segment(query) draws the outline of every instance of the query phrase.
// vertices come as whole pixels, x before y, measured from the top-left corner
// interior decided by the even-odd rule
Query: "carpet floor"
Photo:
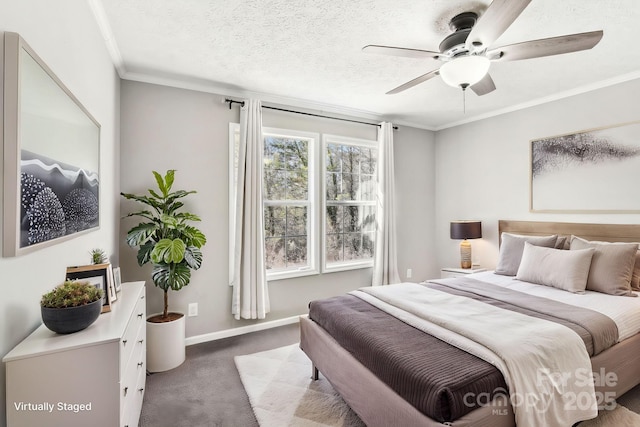
[[[244,388],[234,361],[235,356],[253,354],[294,344],[299,342],[299,330],[298,323],[262,331],[200,344],[188,346],[186,352],[186,360],[183,365],[170,371],[148,375],[139,427],[259,427],[258,420],[252,409],[247,393]],[[636,413],[640,413],[640,385],[619,398],[618,403]],[[302,368],[304,381],[310,378],[310,367]],[[314,416],[305,414],[298,418],[314,420]],[[344,420],[352,420],[355,426],[358,420],[344,416]],[[584,426],[584,422],[580,427],[604,427],[601,425]],[[322,379],[316,386],[327,385]],[[622,427],[626,424],[613,424]],[[305,412],[301,408],[297,413]],[[636,427],[640,424],[628,424]]]
[[[316,382],[311,379],[311,362],[296,344],[248,355],[236,356],[234,361],[260,427],[363,427],[364,424],[333,389],[326,379],[322,377]],[[580,423],[579,427],[640,427],[640,415],[619,404],[613,411],[602,411],[596,419]],[[634,389],[630,393],[635,396],[634,402],[640,398],[640,391]],[[625,395],[626,401],[632,396]]]

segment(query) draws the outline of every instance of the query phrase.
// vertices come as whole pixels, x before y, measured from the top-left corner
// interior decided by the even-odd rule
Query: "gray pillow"
[[[526,241],[536,246],[553,248],[557,240],[558,235],[542,236],[530,236],[516,235],[502,232],[502,241],[500,249],[499,258],[495,271],[496,274],[511,276],[515,276],[518,270],[521,260]]]
[[[570,250],[578,250],[588,248],[594,248],[595,250],[591,264],[587,285],[587,289],[612,295],[629,296],[636,296],[631,291],[631,283],[638,247],[637,243],[625,243],[619,242],[613,243],[607,242],[589,241],[572,235],[570,247]]]
[[[636,254],[635,263],[631,281],[631,289],[635,291],[640,291],[640,250],[638,250]]]
[[[516,277],[519,280],[553,287],[575,293],[584,293],[586,287],[593,255],[595,250],[591,248],[570,251],[553,248],[541,247],[525,242],[522,258]]]

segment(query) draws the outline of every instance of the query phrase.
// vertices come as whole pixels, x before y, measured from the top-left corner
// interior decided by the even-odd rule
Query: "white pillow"
[[[503,232],[501,236],[501,243],[498,263],[495,269],[496,274],[511,276],[515,276],[518,270],[521,260],[525,244],[525,242],[529,242],[537,246],[552,247],[556,244],[558,235],[542,236],[531,236],[517,235]]]
[[[541,247],[525,242],[522,258],[516,277],[519,280],[554,287],[576,293],[585,293],[591,262],[595,249],[591,248],[570,251],[552,248]]]

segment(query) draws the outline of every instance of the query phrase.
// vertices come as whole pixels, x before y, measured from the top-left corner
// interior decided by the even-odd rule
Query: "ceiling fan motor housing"
[[[475,12],[464,12],[453,17],[448,25],[454,32],[443,39],[439,46],[440,52],[450,57],[454,57],[460,54],[467,53],[468,51],[465,46],[466,40],[477,20],[478,16]]]

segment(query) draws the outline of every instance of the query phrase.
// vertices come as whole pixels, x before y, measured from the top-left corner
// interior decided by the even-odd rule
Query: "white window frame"
[[[276,205],[307,206],[307,266],[283,270],[267,270],[266,276],[268,281],[299,277],[319,274],[317,259],[318,218],[317,211],[317,181],[316,158],[320,138],[318,133],[295,130],[263,127],[263,136],[281,136],[289,138],[301,138],[309,141],[308,166],[308,198],[306,204],[298,201],[277,201],[263,202],[263,206]],[[236,135],[239,135],[240,125],[236,123],[229,123],[229,130],[229,257],[230,276],[233,274],[233,256],[235,241],[235,198],[236,176],[235,159],[236,147],[235,143]]]
[[[322,225],[321,248],[321,269],[322,273],[327,273],[373,267],[374,261],[374,255],[371,259],[361,260],[354,260],[339,262],[334,262],[328,265],[326,254],[327,218],[326,217],[327,207],[326,190],[327,192],[326,175],[326,159],[327,145],[333,143],[343,145],[362,146],[377,149],[379,154],[379,145],[377,140],[371,140],[327,134],[323,134],[322,138],[321,175],[321,207],[322,211],[321,216]],[[346,205],[377,206],[377,200],[371,201],[351,201],[343,203]],[[376,163],[376,171],[378,166]]]

